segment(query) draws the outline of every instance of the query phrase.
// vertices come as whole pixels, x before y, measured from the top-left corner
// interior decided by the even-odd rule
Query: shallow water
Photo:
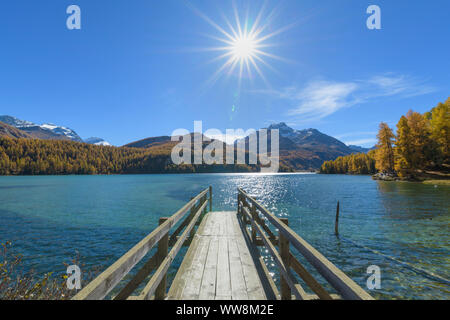
[[[364,248],[356,246],[347,240],[373,249],[449,279],[450,255],[450,187],[411,183],[377,182],[366,176],[293,174],[280,175],[234,174],[187,174],[183,175],[66,176],[16,177],[0,177],[0,242],[13,241],[15,251],[25,255],[25,267],[40,273],[65,271],[64,262],[68,262],[79,253],[86,267],[99,266],[107,267],[157,226],[159,217],[171,215],[201,190],[212,184],[214,210],[236,210],[237,187],[242,187],[276,215],[289,218],[289,225],[305,239],[365,289],[368,276],[367,267],[377,264],[381,269],[381,289],[370,291],[373,296],[384,299],[450,299],[450,286],[424,277]],[[337,200],[341,203],[340,238],[334,237],[334,223]],[[173,274],[182,259],[178,259],[170,273]]]

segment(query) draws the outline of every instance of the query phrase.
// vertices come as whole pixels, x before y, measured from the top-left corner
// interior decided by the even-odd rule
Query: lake
[[[63,262],[69,263],[78,253],[86,269],[97,265],[106,268],[157,226],[159,217],[170,216],[180,208],[193,196],[211,184],[213,188],[213,210],[236,210],[237,187],[241,187],[279,217],[289,217],[289,226],[365,289],[368,276],[367,268],[373,264],[381,268],[381,288],[368,292],[378,299],[450,299],[450,286],[428,278],[391,261],[369,249],[375,250],[446,278],[450,279],[450,187],[411,183],[374,181],[367,176],[297,174],[185,174],[179,175],[152,175],[0,177],[0,242],[13,241],[14,252],[24,254],[25,269],[32,269],[41,274],[49,272],[63,273],[65,269]],[[339,199],[341,207],[340,226],[340,239],[334,235],[336,204]],[[172,276],[182,259],[178,259],[171,271]]]

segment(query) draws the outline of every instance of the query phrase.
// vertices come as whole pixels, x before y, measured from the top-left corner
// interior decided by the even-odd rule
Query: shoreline
[[[299,171],[297,172],[235,172],[177,172],[140,173],[123,173],[101,174],[41,174],[43,175],[38,174],[34,175],[30,174],[16,175],[0,175],[0,179],[2,177],[63,177],[86,176],[93,176],[91,177],[100,176],[126,176],[139,175],[143,176],[150,175],[205,175],[259,175],[263,176],[268,175],[313,175],[320,174],[317,172]]]
[[[372,179],[381,181],[408,182],[413,182],[426,184],[443,185],[450,185],[450,174],[445,171],[432,171],[418,170],[412,174],[408,177],[400,177],[395,173],[382,173],[380,172],[372,175]]]

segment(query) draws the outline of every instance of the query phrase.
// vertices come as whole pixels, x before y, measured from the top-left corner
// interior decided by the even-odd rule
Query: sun
[[[263,73],[262,66],[275,71],[267,60],[276,59],[285,60],[274,54],[267,52],[268,49],[277,45],[269,42],[272,38],[291,27],[289,26],[275,30],[272,25],[275,16],[274,9],[266,14],[266,1],[264,3],[254,19],[250,19],[248,10],[244,19],[241,16],[242,14],[233,3],[234,15],[234,25],[224,16],[225,26],[222,26],[195,8],[191,7],[196,13],[221,33],[219,36],[211,35],[209,37],[223,44],[221,46],[205,48],[206,51],[223,51],[220,55],[208,62],[224,61],[222,64],[209,80],[212,84],[225,74],[229,77],[231,75],[237,75],[240,85],[242,78],[247,78],[253,80],[255,71],[268,86],[268,81]]]
[[[246,60],[250,58],[255,56],[257,47],[257,42],[251,37],[245,35],[234,40],[232,45],[230,48],[231,51],[234,59]]]

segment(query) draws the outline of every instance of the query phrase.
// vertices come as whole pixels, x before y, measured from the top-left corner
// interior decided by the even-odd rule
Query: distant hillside
[[[166,143],[171,142],[171,137],[167,136],[162,136],[158,137],[153,137],[144,139],[130,143],[124,146],[124,147],[143,148],[149,148],[153,146],[165,144]]]
[[[350,155],[356,151],[346,145],[342,142],[315,129],[297,130],[291,128],[284,123],[279,123],[268,126],[268,150],[270,150],[271,143],[270,136],[271,130],[278,129],[280,133],[279,148],[280,146],[280,171],[289,171],[318,170],[324,161],[333,160],[341,156]],[[127,144],[123,147],[142,148],[151,149],[157,147],[161,149],[171,150],[173,146],[178,143],[172,142],[170,136],[161,136],[159,137],[151,137]],[[241,139],[245,142],[245,147],[248,152],[249,137]],[[203,142],[203,148],[207,146],[211,142]],[[238,145],[238,140],[234,145],[236,154],[236,149]],[[257,150],[259,153],[259,145]],[[256,134],[259,135],[259,130]]]
[[[351,145],[347,146],[355,152],[358,153],[368,153],[370,151],[375,149],[375,147],[370,148],[366,148],[359,146]]]
[[[171,137],[167,136],[162,136],[158,137],[155,137],[144,139],[134,142],[128,144],[122,147],[131,148],[145,149],[153,154],[164,155],[167,157],[167,162],[172,164],[171,156],[172,150],[179,142],[175,141],[171,141]],[[194,172],[238,172],[259,171],[259,165],[239,165],[235,164],[229,165],[211,165],[203,164],[201,165],[192,165]],[[202,134],[196,133],[190,133],[191,145],[191,163],[194,163],[195,150],[194,149],[194,141],[196,136],[201,135],[200,139],[202,140],[202,150],[206,150],[204,149],[213,142],[218,142],[222,144],[223,152],[223,159],[226,159],[226,155],[227,145],[223,142],[219,140],[211,140]],[[249,156],[247,151],[245,154],[246,163],[248,163]],[[237,151],[233,150],[235,154],[234,159],[237,160]]]
[[[30,138],[32,137],[25,132],[7,124],[3,122],[0,122],[0,137],[17,138]]]

